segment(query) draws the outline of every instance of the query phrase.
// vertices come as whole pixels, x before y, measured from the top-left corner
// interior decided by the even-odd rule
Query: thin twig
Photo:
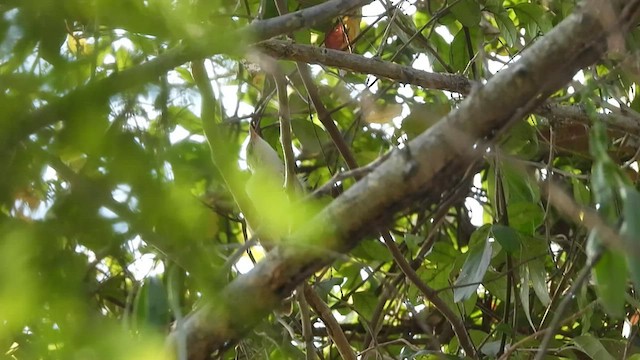
[[[303,84],[318,115],[318,118],[325,128],[340,153],[347,164],[348,168],[352,170],[358,168],[358,165],[353,155],[336,125],[331,115],[323,104],[317,88],[311,76],[311,73],[308,64],[301,62],[296,62],[296,65],[300,74]]]
[[[312,197],[319,197],[324,195],[330,192],[332,187],[339,182],[349,178],[355,178],[357,179],[363,177],[372,171],[383,162],[388,158],[391,153],[387,152],[370,163],[364,166],[354,169],[337,173],[327,182],[313,192]]]
[[[383,238],[395,261],[405,275],[421,292],[443,315],[451,324],[458,338],[460,345],[464,350],[467,356],[473,358],[477,358],[477,353],[472,341],[466,329],[465,323],[460,319],[438,295],[436,291],[424,283],[406,260],[390,235],[383,234]]]
[[[526,343],[535,339],[549,332],[551,328],[545,328],[537,331],[523,338],[517,342],[507,348],[504,354],[497,359],[500,360],[507,360],[511,355],[514,352],[521,346]],[[562,324],[566,324],[573,321],[582,315],[597,303],[597,301],[593,301],[576,313],[567,318],[562,321]]]
[[[356,355],[345,335],[340,325],[332,314],[330,309],[327,305],[308,284],[305,284],[304,289],[304,294],[308,303],[322,320],[327,330],[328,335],[333,341],[342,358],[346,360],[356,360]]]
[[[302,327],[302,335],[305,346],[305,356],[306,360],[313,360],[317,358],[316,353],[316,349],[313,342],[313,337],[311,319],[311,314],[309,310],[309,304],[307,303],[306,296],[305,292],[306,284],[301,284],[296,290],[296,296],[300,310],[300,315]]]
[[[602,252],[588,262],[585,267],[581,270],[570,289],[558,306],[549,326],[546,329],[547,331],[539,347],[539,350],[534,360],[541,360],[546,356],[546,352],[552,339],[556,329],[562,321],[561,317],[576,293],[587,279],[590,274],[593,267],[599,259]]]

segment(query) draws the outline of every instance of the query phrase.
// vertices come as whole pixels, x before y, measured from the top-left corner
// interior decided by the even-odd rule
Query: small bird
[[[250,130],[249,139],[246,151],[247,164],[249,169],[252,173],[252,178],[261,178],[268,177],[270,181],[278,181],[284,187],[286,186],[285,181],[285,165],[277,153],[251,126]],[[295,180],[293,183],[294,190],[300,194],[304,192],[304,186],[302,180],[294,175]]]
[[[261,174],[265,174],[276,179],[281,179],[284,185],[284,164],[274,149],[251,127],[250,129],[249,140],[246,151],[247,153],[247,164],[252,174],[260,173]]]
[[[334,26],[325,33],[324,43],[326,48],[352,52],[352,48],[353,42],[357,37],[360,32],[360,27],[362,16],[361,8],[348,15],[344,16],[337,21]]]
[[[296,211],[295,196],[302,194],[303,186],[300,180],[294,175],[294,193],[287,193],[285,187],[285,165],[276,151],[251,127],[248,141],[246,159],[251,175],[246,184],[246,192],[249,198],[254,205],[258,215],[258,219],[254,219],[253,223],[247,218],[251,232],[257,231],[260,235],[261,242],[268,249],[289,233],[291,228],[291,220]],[[254,223],[258,221],[257,229]]]

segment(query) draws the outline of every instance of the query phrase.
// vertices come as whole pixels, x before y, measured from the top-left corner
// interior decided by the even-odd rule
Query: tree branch
[[[285,297],[309,276],[331,262],[335,254],[349,251],[366,235],[392,220],[392,215],[417,199],[434,201],[459,178],[479,154],[472,143],[459,144],[460,133],[472,139],[491,139],[493,134],[512,123],[513,117],[529,111],[528,105],[570,81],[578,70],[593,63],[604,53],[607,35],[597,17],[587,5],[571,15],[522,53],[520,60],[494,76],[487,84],[474,90],[461,105],[428,130],[407,144],[405,149],[393,152],[388,159],[371,173],[347,190],[279,246],[272,251],[248,273],[236,278],[213,300],[188,316],[185,325],[191,360],[205,359],[242,336],[265,316]],[[626,1],[616,0],[620,8]]]
[[[412,84],[426,88],[446,90],[467,95],[470,91],[472,84],[466,77],[460,75],[432,73],[389,62],[376,58],[368,58],[363,56],[342,51],[292,43],[279,40],[268,40],[255,45],[255,49],[276,58],[312,64],[319,64],[327,66],[332,66],[360,73],[370,74],[395,80],[407,84]]]
[[[322,320],[327,330],[327,333],[334,343],[343,359],[348,360],[355,360],[357,359],[356,355],[348,341],[340,325],[331,312],[331,310],[328,306],[307,283],[304,286],[304,294],[308,302],[316,313]]]
[[[425,88],[443,90],[468,95],[474,85],[479,86],[479,84],[460,75],[427,72],[410,67],[346,52],[298,44],[272,39],[256,44],[254,48],[276,58],[335,67],[361,73],[374,75]],[[532,112],[553,121],[573,121],[585,124],[591,124],[591,119],[582,107],[573,105],[563,105],[548,101]],[[599,115],[602,121],[612,127],[620,130],[640,134],[640,119],[635,115],[622,111],[606,115]]]
[[[472,358],[476,358],[477,356],[475,347],[466,329],[464,321],[457,316],[449,307],[446,302],[439,297],[437,292],[422,281],[417,273],[413,270],[411,266],[406,260],[393,239],[389,234],[383,234],[383,238],[396,263],[405,275],[420,291],[424,295],[426,299],[434,305],[436,309],[442,313],[452,326],[458,338],[458,340],[466,355]]]

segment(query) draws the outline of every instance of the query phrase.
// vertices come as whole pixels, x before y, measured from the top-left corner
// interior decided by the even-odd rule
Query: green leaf
[[[406,234],[404,237],[404,241],[407,246],[407,247],[411,253],[413,253],[419,249],[420,244],[424,241],[424,237],[411,234]]]
[[[457,279],[454,284],[456,287],[454,290],[454,301],[457,302],[468,299],[475,292],[483,278],[487,270],[491,260],[493,247],[487,236],[484,242],[480,242],[471,247],[465,262]]]
[[[529,269],[525,266],[520,273],[520,289],[519,293],[521,302],[523,307],[523,312],[524,312],[531,327],[534,331],[536,330],[531,317],[530,310],[530,305],[529,298],[530,288],[529,284],[530,280],[529,273]]]
[[[136,323],[135,328],[140,332],[144,327],[148,326],[159,331],[163,330],[169,325],[170,315],[169,303],[167,293],[163,284],[159,277],[154,276],[146,278],[136,297],[134,309]]]
[[[387,262],[392,260],[392,257],[385,245],[379,241],[375,239],[371,240],[363,241],[351,252],[355,256],[367,260],[373,260],[383,262]]]
[[[503,0],[486,0],[485,4],[484,5],[484,10],[491,12],[491,13],[498,14],[504,11],[503,2]]]
[[[377,305],[378,301],[378,297],[367,291],[357,292],[352,295],[354,309],[365,319],[370,319]]]
[[[591,358],[595,360],[616,360],[605,348],[602,344],[599,339],[590,334],[586,334],[577,337],[573,339],[573,342],[586,354]]]
[[[466,68],[470,58],[468,53],[467,40],[465,35],[464,30],[460,29],[457,33],[451,43],[449,55],[450,65],[453,71],[462,73]]]
[[[343,284],[344,278],[342,277],[332,277],[334,278],[327,279],[317,282],[314,286],[317,292],[319,297],[326,301],[328,295],[334,286]]]
[[[539,149],[538,136],[536,132],[536,128],[527,121],[520,121],[511,128],[506,135],[506,138],[502,144],[502,150],[510,154],[517,155],[522,158],[527,159],[531,159],[538,155]],[[523,171],[517,171],[520,173]]]
[[[507,282],[505,274],[503,273],[488,269],[484,277],[488,280],[482,285],[491,293],[491,295],[502,301],[506,301],[507,287]]]
[[[450,10],[454,15],[456,19],[466,27],[476,27],[479,25],[481,18],[481,12],[479,7],[477,1],[473,0],[461,0],[451,7]]]
[[[585,184],[580,180],[574,177],[571,180],[573,195],[574,199],[581,205],[589,205],[591,202],[591,193]]]
[[[410,105],[410,114],[404,118],[402,122],[401,129],[406,133],[408,138],[412,139],[431,127],[450,112],[451,108],[450,104],[447,102],[430,102],[423,104],[414,104]]]
[[[532,202],[521,202],[508,203],[507,209],[509,217],[509,223],[512,228],[523,234],[530,235],[534,234],[537,228],[542,224],[544,217],[544,212],[540,205]]]
[[[622,193],[624,222],[621,229],[620,234],[624,242],[629,249],[636,249],[640,247],[640,193],[635,189],[631,187],[624,187]],[[640,287],[640,260],[637,254],[629,250],[626,254],[628,269],[632,279],[636,285]]]
[[[538,35],[538,32],[546,33],[553,28],[550,17],[546,9],[540,5],[529,3],[520,3],[513,6],[513,7],[521,26],[525,27],[527,32],[530,37],[534,37]]]
[[[518,42],[518,33],[516,28],[513,22],[506,12],[502,12],[495,15],[496,23],[499,29],[501,34],[509,47],[514,47]]]
[[[551,301],[549,291],[546,280],[547,274],[544,264],[544,258],[536,258],[527,263],[526,269],[528,270],[532,285],[535,293],[538,298],[544,306],[548,306]]]
[[[265,20],[268,19],[272,18],[277,17],[280,15],[274,0],[261,0],[261,19]],[[287,1],[284,2],[287,3]]]
[[[307,120],[295,119],[291,121],[292,131],[299,140],[302,147],[302,152],[301,156],[304,158],[320,157],[327,153],[332,151],[334,148],[333,144],[325,131],[319,126],[311,121]]]
[[[579,293],[576,296],[577,301],[579,309],[583,310],[583,313],[581,317],[581,323],[582,327],[581,330],[581,334],[587,334],[591,327],[592,322],[591,320],[593,316],[594,312],[594,306],[589,306],[590,302],[588,295],[588,291],[587,286],[582,286]],[[589,309],[585,309],[588,305]]]
[[[184,285],[185,275],[183,270],[177,265],[172,263],[168,267],[167,271],[165,272],[167,275],[167,302],[170,307],[173,311],[180,311],[181,301],[182,295],[184,292]]]
[[[623,318],[625,314],[624,309],[627,277],[625,276],[627,272],[626,263],[624,257],[611,251],[605,250],[599,260],[593,269],[593,273],[597,292],[600,302],[608,315],[614,318],[619,319]]]
[[[521,244],[521,240],[519,235],[513,228],[499,224],[493,224],[491,231],[494,237],[506,252],[513,253],[520,249]]]
[[[500,163],[499,173],[502,177],[503,183],[505,186],[505,195],[507,199],[507,203],[522,202],[529,202],[534,203],[540,200],[540,191],[537,183],[530,174],[524,172],[520,169],[514,167],[507,163]],[[528,124],[527,127],[531,128]]]

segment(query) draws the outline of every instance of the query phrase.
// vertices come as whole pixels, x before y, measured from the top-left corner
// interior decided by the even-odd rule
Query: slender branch
[[[600,258],[601,252],[597,256],[587,263],[585,267],[583,267],[574,281],[570,289],[559,304],[549,325],[546,329],[547,330],[541,343],[538,348],[538,352],[533,360],[541,360],[546,356],[546,352],[555,333],[555,329],[561,324],[563,314],[569,304],[573,299],[576,293],[588,278],[592,269]]]
[[[304,290],[304,294],[308,303],[323,321],[327,330],[328,335],[332,339],[342,358],[346,360],[356,360],[356,355],[345,335],[340,325],[332,314],[330,309],[327,305],[316,293],[310,286],[305,284]]]
[[[301,313],[303,328],[303,336],[305,333],[306,355],[307,359],[311,359],[315,358],[315,353],[313,347],[310,319],[308,305],[310,304],[323,321],[328,331],[330,337],[334,342],[343,359],[356,359],[355,354],[351,348],[340,326],[328,307],[316,293],[308,284],[303,284],[297,288],[298,298],[301,309]],[[288,116],[285,122],[281,112],[281,139],[285,157],[285,165],[288,175],[295,176],[294,169],[294,162],[291,140],[291,123]],[[287,99],[283,101],[280,94],[287,95],[282,84],[287,81],[281,71],[276,81],[281,106]],[[288,10],[286,4],[283,0],[276,0],[275,4],[281,16],[286,14]],[[298,64],[298,69],[300,72],[300,66],[306,67],[306,64]],[[290,188],[290,181],[285,181],[287,188]],[[306,88],[309,89],[308,83],[304,83]],[[289,160],[290,166],[287,166],[287,157]]]
[[[283,149],[285,169],[285,188],[292,193],[295,189],[298,183],[295,171],[295,157],[292,145],[292,132],[289,108],[289,103],[287,91],[287,81],[280,68],[274,60],[274,64],[276,69],[273,74],[275,80],[278,97],[279,106],[280,128],[280,141]]]
[[[494,205],[496,216],[495,223],[500,224],[505,226],[509,226],[509,221],[507,207],[507,202],[504,189],[502,170],[498,164],[498,159],[495,159],[495,194]],[[510,309],[512,301],[512,296],[515,292],[515,283],[513,273],[514,269],[511,254],[507,253],[506,260],[507,269],[506,276],[507,283],[506,288],[506,295],[502,322],[505,324],[509,324]],[[507,339],[507,334],[505,331],[501,338],[498,356],[504,353]]]
[[[443,315],[449,322],[452,326],[461,346],[464,350],[467,356],[473,358],[477,358],[476,350],[463,322],[438,295],[436,291],[423,282],[404,257],[391,236],[387,234],[383,234],[383,238],[395,261],[405,275],[420,291]]]
[[[318,90],[313,81],[309,67],[306,63],[300,62],[296,62],[296,65],[301,77],[302,81],[321,122],[324,126],[335,145],[347,164],[348,168],[352,170],[358,168],[358,165],[349,147],[346,143],[341,133],[335,124],[333,119],[322,102]]]
[[[304,341],[305,347],[305,354],[307,360],[313,360],[317,358],[316,354],[316,350],[313,341],[313,336],[311,320],[311,315],[309,309],[309,305],[306,299],[306,284],[301,284],[296,291],[296,297],[299,305],[302,328],[302,336]]]
[[[330,192],[332,187],[339,182],[349,178],[359,179],[363,177],[372,171],[380,164],[387,159],[390,153],[386,153],[370,163],[361,167],[346,171],[342,172],[338,172],[328,181],[320,187],[315,190],[312,195],[314,197],[319,197],[326,194]]]
[[[430,89],[444,90],[468,95],[475,83],[464,76],[452,74],[431,73],[410,67],[346,52],[290,43],[278,40],[268,40],[255,45],[254,48],[276,58],[335,67],[361,73],[383,77],[403,83]],[[563,122],[572,121],[590,125],[592,120],[583,108],[578,105],[564,105],[548,101],[533,111],[534,113],[555,122]],[[598,115],[601,121],[614,128],[640,135],[640,119],[632,113],[621,110],[615,113]]]
[[[452,74],[431,73],[405,66],[381,60],[377,58],[368,58],[363,56],[342,51],[292,43],[279,40],[268,40],[255,45],[255,49],[276,58],[306,63],[319,64],[327,66],[332,66],[357,72],[375,75],[395,80],[403,83],[416,85],[426,88],[446,90],[463,94],[469,94],[472,84],[466,77]]]

